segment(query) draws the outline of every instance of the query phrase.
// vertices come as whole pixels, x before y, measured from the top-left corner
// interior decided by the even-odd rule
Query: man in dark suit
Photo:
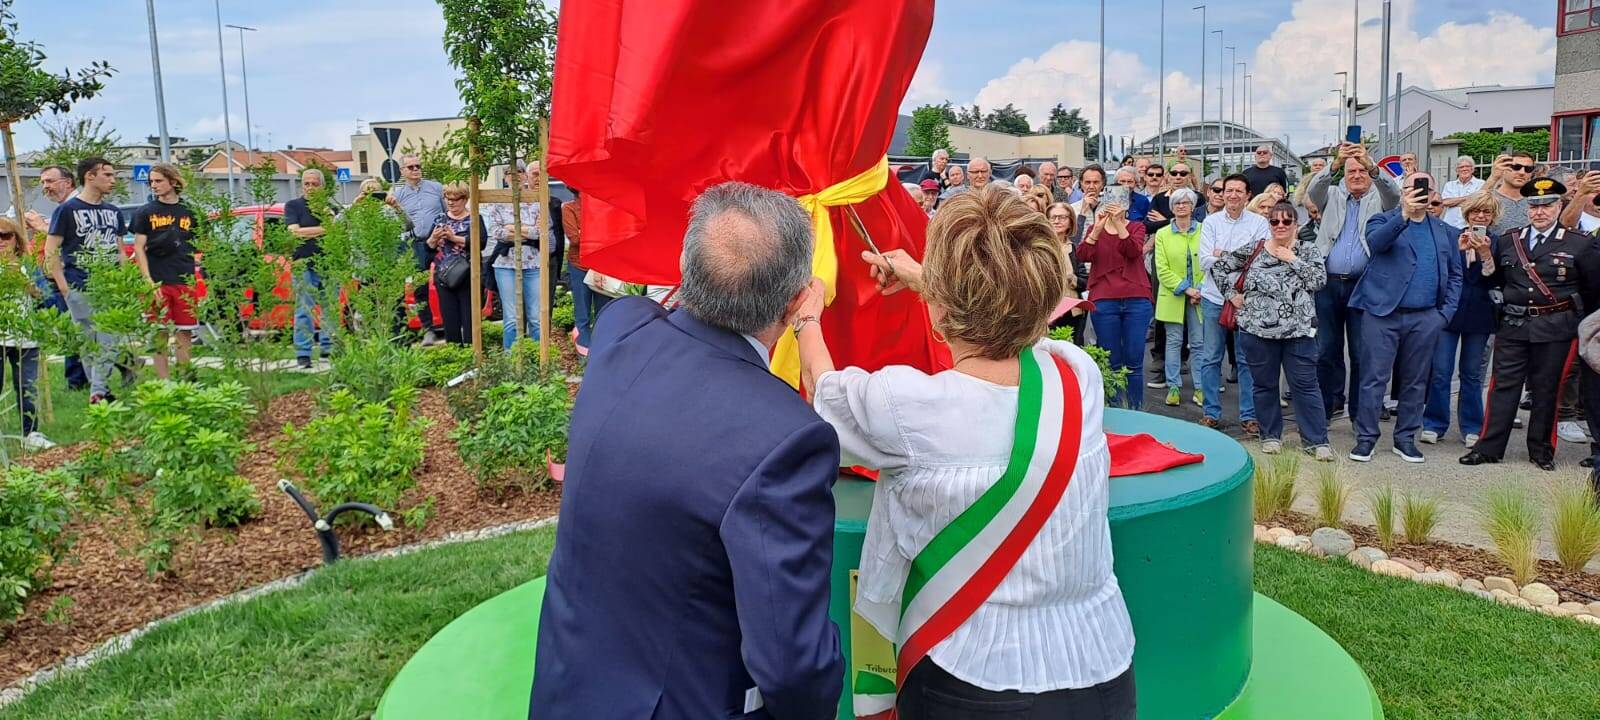
[[[827,718],[835,715],[845,674],[836,627],[828,616],[834,509],[831,491],[840,458],[837,435],[791,387],[768,371],[768,353],[808,291],[813,241],[807,215],[787,196],[738,182],[708,189],[694,204],[682,255],[681,309],[670,313],[642,297],[610,302],[594,328],[589,364],[573,415],[561,515],[540,622],[530,718],[537,720],[615,718],[704,720],[710,718]]]
[[[1587,303],[1600,299],[1600,249],[1584,233],[1564,228],[1557,222],[1564,186],[1558,181],[1542,177],[1523,186],[1520,194],[1527,199],[1530,224],[1494,239],[1492,255],[1495,267],[1490,283],[1503,292],[1502,312],[1494,343],[1493,365],[1484,432],[1475,447],[1458,461],[1464,466],[1499,462],[1504,455],[1525,383],[1531,395],[1532,405],[1526,429],[1529,461],[1546,471],[1554,471],[1556,413],[1565,374],[1572,371],[1578,327]]]
[[[1348,457],[1359,462],[1370,461],[1380,434],[1379,413],[1392,376],[1398,374],[1398,412],[1394,432],[1393,452],[1407,462],[1425,462],[1414,441],[1421,428],[1432,357],[1439,333],[1456,311],[1463,280],[1458,230],[1427,214],[1432,189],[1417,186],[1419,180],[1432,181],[1425,173],[1415,173],[1404,180],[1400,207],[1369,219],[1365,235],[1370,255],[1365,271],[1352,293],[1349,306],[1364,313],[1361,329],[1359,398],[1355,420],[1356,444]]]

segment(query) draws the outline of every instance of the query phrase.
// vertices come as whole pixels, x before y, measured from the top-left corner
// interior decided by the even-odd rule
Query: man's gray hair
[[[1475,170],[1477,164],[1475,159],[1469,156],[1458,156],[1453,163],[1452,168],[1457,167],[1464,162],[1474,165]]]
[[[943,158],[949,159],[950,155],[949,151],[944,148],[938,148],[933,152],[931,157],[934,158],[945,157]]]
[[[1130,166],[1125,166],[1118,169],[1118,170],[1113,177],[1113,182],[1119,182],[1121,177],[1125,174],[1132,176],[1137,183],[1138,176],[1136,169]]]
[[[742,182],[727,182],[706,190],[693,204],[680,260],[682,280],[678,296],[687,312],[710,325],[750,336],[781,321],[790,301],[811,281],[813,237],[808,216],[791,196]]]
[[[1180,188],[1170,194],[1168,201],[1169,205],[1176,205],[1186,201],[1192,205],[1198,202],[1196,193],[1192,190],[1188,188]]]
[[[75,184],[75,178],[73,172],[65,166],[59,165],[48,165],[40,170],[41,178],[44,172],[53,170],[70,184]]]
[[[304,171],[301,176],[302,182],[306,179],[314,175],[323,182],[326,183],[326,178],[324,173],[320,169],[312,168]]]

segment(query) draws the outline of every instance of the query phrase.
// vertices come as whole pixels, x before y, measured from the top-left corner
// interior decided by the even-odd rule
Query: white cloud
[[[1296,0],[1290,14],[1253,52],[1241,48],[1240,58],[1249,62],[1256,115],[1253,125],[1268,136],[1290,135],[1296,149],[1308,149],[1335,132],[1335,72],[1348,69],[1351,59],[1349,5],[1318,0]],[[1537,27],[1518,16],[1496,10],[1482,23],[1446,23],[1424,36],[1413,27],[1417,0],[1393,0],[1391,72],[1404,72],[1406,84],[1439,89],[1476,84],[1527,84],[1549,79],[1554,65],[1555,45],[1553,27]],[[1098,129],[1099,46],[1091,41],[1061,42],[1035,57],[1024,58],[981,88],[974,100],[986,110],[1012,103],[1023,109],[1037,128],[1056,103],[1081,108]],[[1106,124],[1109,134],[1146,138],[1155,133],[1159,121],[1157,73],[1135,53],[1113,48],[1107,52]],[[1362,3],[1360,90],[1362,101],[1375,101],[1379,96],[1381,23],[1381,3]],[[1199,119],[1199,84],[1185,72],[1167,74],[1166,97],[1175,125]],[[1207,98],[1207,117],[1215,117],[1215,75],[1206,83],[1213,86]]]
[[[917,107],[928,104],[936,104],[944,102],[952,97],[952,92],[945,84],[945,73],[943,63],[937,60],[925,59],[919,65],[910,84],[902,105],[902,112],[908,113]]]
[[[245,132],[245,124],[242,114],[229,111],[227,119],[228,126],[225,127],[223,114],[219,113],[209,116],[202,117],[193,121],[176,134],[193,140],[212,139],[223,139],[226,130],[231,129],[235,141],[243,143]]]

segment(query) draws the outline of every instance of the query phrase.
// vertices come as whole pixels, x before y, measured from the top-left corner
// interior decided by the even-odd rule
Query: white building
[[[1408,127],[1425,113],[1431,113],[1431,130],[1434,138],[1441,138],[1457,132],[1531,132],[1549,128],[1555,90],[1553,84],[1509,87],[1492,85],[1433,90],[1408,85],[1399,96],[1399,123],[1388,128],[1391,133],[1396,133]],[[1357,121],[1366,135],[1378,135],[1382,117],[1380,104],[1364,105],[1357,115]],[[1390,97],[1389,112],[1393,115],[1396,98]]]

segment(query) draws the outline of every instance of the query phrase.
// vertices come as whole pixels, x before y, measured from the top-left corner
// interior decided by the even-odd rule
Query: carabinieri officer
[[[1532,408],[1526,430],[1529,461],[1546,471],[1554,471],[1556,411],[1564,376],[1573,369],[1577,328],[1584,315],[1584,298],[1600,298],[1600,251],[1588,235],[1561,227],[1556,221],[1566,188],[1557,180],[1542,178],[1526,184],[1520,192],[1527,199],[1530,225],[1494,239],[1491,251],[1483,241],[1474,248],[1481,254],[1489,252],[1492,262],[1484,262],[1482,272],[1504,295],[1494,344],[1492,379],[1481,440],[1460,461],[1464,466],[1498,462],[1502,459],[1525,383],[1532,395]]]

